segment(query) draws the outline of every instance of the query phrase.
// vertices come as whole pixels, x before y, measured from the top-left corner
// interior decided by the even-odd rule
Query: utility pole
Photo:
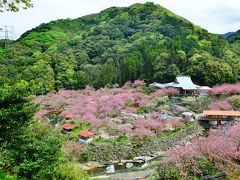
[[[8,42],[9,38],[8,33],[9,35],[8,26],[5,26],[5,48],[6,50],[9,46],[9,43]]]
[[[5,49],[9,48],[10,46],[11,41],[15,39],[15,35],[13,26],[5,25],[4,26],[0,26],[0,39],[4,39],[5,40],[4,44],[5,42]]]

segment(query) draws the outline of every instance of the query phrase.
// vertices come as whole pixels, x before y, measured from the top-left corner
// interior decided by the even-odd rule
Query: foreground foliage
[[[25,179],[53,179],[60,166],[66,162],[65,158],[61,149],[64,139],[60,132],[58,132],[47,125],[43,125],[33,121],[33,116],[35,112],[35,105],[33,104],[28,96],[30,92],[28,83],[23,81],[13,86],[7,86],[7,85],[0,87],[0,159],[0,177],[7,179],[18,179],[17,177]]]
[[[12,11],[16,12],[19,11],[19,8],[24,8],[24,9],[28,8],[32,6],[31,4],[31,0],[3,0],[5,1],[0,1],[0,12],[7,11]]]
[[[67,164],[62,164],[59,166],[57,171],[55,175],[54,174],[54,179],[59,180],[87,180],[89,179],[87,173],[83,170],[82,169],[79,164],[75,163],[65,163]]]

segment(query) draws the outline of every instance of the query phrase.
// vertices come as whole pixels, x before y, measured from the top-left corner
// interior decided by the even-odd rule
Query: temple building
[[[181,75],[177,76],[174,82],[166,83],[162,84],[160,83],[156,83],[156,82],[149,85],[155,89],[173,88],[175,88],[179,89],[180,93],[180,94],[185,95],[192,95],[197,94],[199,93],[199,89],[202,86],[199,86],[193,83],[190,76]],[[205,85],[204,87],[206,87]],[[210,89],[209,87],[208,89]]]

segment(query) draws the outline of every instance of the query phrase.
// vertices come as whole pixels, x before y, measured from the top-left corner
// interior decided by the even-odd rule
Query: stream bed
[[[126,164],[128,163],[125,163],[121,165],[118,164],[120,163],[115,163],[117,164],[111,164],[114,165],[115,169],[115,173],[121,173],[133,171],[137,169],[141,169],[141,167],[146,163],[133,163],[132,162],[133,166],[132,168],[126,168]],[[107,169],[106,171],[107,166],[106,164],[106,166],[93,168],[93,169],[88,170],[89,175],[92,176],[96,176],[103,175],[107,174]]]

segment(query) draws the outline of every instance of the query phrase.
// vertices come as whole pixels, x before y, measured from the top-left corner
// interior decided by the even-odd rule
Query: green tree
[[[64,139],[60,132],[46,125],[33,121],[33,118],[36,108],[31,101],[29,95],[31,93],[29,84],[25,81],[21,81],[12,86],[6,85],[0,87],[0,171],[8,172],[6,174],[16,175],[23,178],[30,179],[52,179],[62,163],[64,163],[64,157],[61,149]]]
[[[54,89],[55,85],[54,72],[50,65],[47,61],[49,60],[48,59],[44,60],[40,60],[35,63],[36,64],[24,70],[19,78],[22,79],[29,81],[30,83],[32,93],[36,94],[41,93],[45,93],[50,91]]]
[[[21,7],[24,9],[32,7],[31,0],[2,0],[4,1],[0,1],[0,12],[7,11],[12,11],[16,12],[19,11],[20,6]]]
[[[75,70],[77,67],[77,63],[75,58],[71,50],[69,49],[67,49],[63,51],[65,52],[58,53],[55,55],[53,61],[55,68],[54,68],[56,76],[56,89],[60,89],[66,87],[64,88],[74,89],[74,87],[76,84],[76,80],[75,76],[76,72]]]
[[[30,94],[30,89],[29,84],[25,81],[20,81],[20,82],[16,84],[13,86],[5,85],[0,87],[0,143],[1,147],[7,147],[12,144],[19,141],[19,139],[20,135],[24,134],[25,130],[25,129],[28,125],[32,123],[32,118],[35,112],[35,106],[28,100],[30,99],[25,97]]]
[[[15,143],[10,146],[12,147],[2,152],[2,157],[4,158],[4,162],[5,168],[10,165],[12,173],[16,173],[20,177],[31,179],[52,179],[58,167],[63,161],[63,153],[61,150],[62,143],[64,139],[60,133],[46,125],[43,125],[39,123],[35,123],[30,126],[26,127],[25,133],[19,137],[20,141]]]
[[[143,61],[142,56],[140,52],[135,51],[135,52],[132,53],[127,55],[122,59],[121,64],[121,78],[123,82],[125,82],[129,80],[133,81],[134,80],[139,78],[141,73],[142,65]]]
[[[87,74],[87,73],[83,71],[79,71],[76,75],[75,77],[76,79],[76,86],[74,87],[78,88],[83,89],[87,86],[85,85],[91,84],[91,80],[89,74]]]
[[[67,163],[60,165],[54,177],[57,180],[87,180],[89,179],[88,174],[84,171],[82,169],[78,163]]]

